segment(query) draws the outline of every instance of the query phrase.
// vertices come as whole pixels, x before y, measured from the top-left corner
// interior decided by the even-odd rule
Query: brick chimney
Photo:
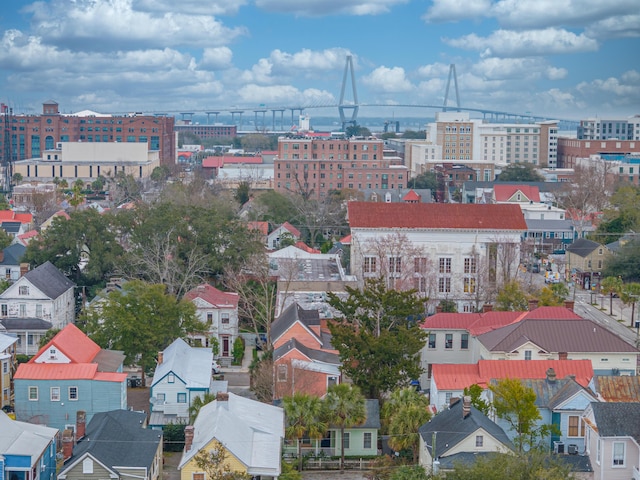
[[[29,270],[29,264],[27,263],[20,263],[20,277],[24,276]]]
[[[221,402],[228,402],[229,398],[229,394],[226,392],[217,392],[216,397],[216,401]]]
[[[442,311],[442,307],[440,306],[436,306],[436,313],[441,313]]]
[[[186,452],[190,451],[192,446],[194,435],[194,427],[193,425],[189,425],[185,427],[185,452]]]
[[[76,438],[79,440],[85,436],[86,428],[86,411],[77,411],[76,416]]]
[[[65,429],[62,434],[62,443],[63,459],[66,460],[72,457],[74,444],[74,435],[73,430],[69,429]]]
[[[163,363],[163,352],[161,351],[159,352],[158,353],[157,364],[159,365]]]
[[[528,302],[528,310],[531,311],[532,311],[538,308],[538,299],[530,299]]]
[[[470,414],[471,406],[471,397],[469,396],[464,396],[463,399],[463,403],[462,410],[463,418],[465,418]]]
[[[482,308],[482,312],[484,313],[491,312],[493,309],[493,305],[491,304],[484,304]]]
[[[564,303],[565,308],[570,309],[568,310],[574,311],[574,308],[575,302],[571,300],[565,300]]]
[[[546,372],[546,378],[548,382],[552,382],[552,383],[556,381],[556,373],[554,369],[550,367]]]

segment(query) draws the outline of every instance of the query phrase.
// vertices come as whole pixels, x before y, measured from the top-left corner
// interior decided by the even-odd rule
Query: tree
[[[197,396],[193,399],[189,408],[189,416],[190,422],[192,425],[198,415],[200,410],[203,406],[216,400],[216,394],[209,392],[205,392],[203,396]]]
[[[234,198],[241,206],[245,204],[250,198],[250,183],[247,181],[241,181],[236,189],[234,194]]]
[[[251,219],[267,221],[277,224],[281,224],[287,221],[292,222],[299,213],[292,202],[291,197],[284,195],[273,190],[270,190],[257,196],[252,203],[253,210],[250,214]]]
[[[536,394],[534,390],[524,385],[520,379],[505,378],[489,386],[493,396],[492,406],[498,418],[503,419],[516,434],[515,443],[521,453],[526,446],[532,447],[537,445],[537,440],[542,439],[553,431],[552,425],[544,425],[538,426],[537,422],[543,418],[535,404]]]
[[[21,173],[17,172],[13,174],[12,179],[14,183],[14,184],[19,185],[23,180],[23,176]]]
[[[436,173],[429,171],[430,172],[425,172],[418,175],[409,181],[408,186],[415,189],[429,189],[433,192],[437,191],[438,187],[438,183]]]
[[[104,176],[100,175],[96,180],[92,182],[91,187],[94,192],[101,192],[106,184],[107,180]]]
[[[206,476],[207,480],[250,480],[252,476],[243,472],[232,470],[231,464],[228,460],[228,452],[224,445],[217,440],[211,442],[210,448],[202,449],[194,456],[194,461],[200,471],[204,471]]]
[[[480,411],[486,415],[489,415],[490,406],[481,396],[484,390],[478,384],[474,384],[467,387],[465,387],[463,391],[463,396],[469,396],[471,399],[471,404]]]
[[[519,182],[541,182],[545,180],[530,163],[512,163],[502,170],[497,179],[498,182],[518,181]]]
[[[347,137],[361,136],[366,137],[372,136],[369,129],[359,125],[355,124],[350,126],[345,129],[345,133]]]
[[[616,240],[622,235],[629,232],[636,232],[640,231],[640,186],[624,184],[611,196],[610,201],[611,207],[604,212],[603,218],[598,227],[595,240],[604,244],[612,242]]]
[[[362,290],[346,287],[348,298],[342,299],[333,293],[329,293],[329,304],[341,314],[340,318],[329,320],[329,328],[332,334],[332,343],[339,353],[343,372],[370,398],[380,398],[383,393],[404,386],[408,386],[411,380],[419,377],[422,372],[420,364],[420,352],[425,343],[426,333],[420,328],[419,323],[424,316],[424,305],[422,300],[415,295],[415,291],[399,291],[386,288],[385,280],[379,279],[367,280]]]
[[[357,386],[342,383],[330,386],[325,397],[326,412],[329,424],[338,427],[340,431],[340,469],[344,471],[344,432],[346,428],[351,428],[355,426],[362,425],[366,420],[366,410],[365,399]]]
[[[12,244],[13,239],[4,229],[0,229],[0,250],[4,249]]]
[[[297,448],[298,470],[302,472],[302,462],[301,439],[306,437],[311,439],[320,440],[327,431],[328,426],[323,417],[324,413],[322,401],[317,397],[307,394],[297,392],[290,396],[283,398],[283,407],[286,421],[285,432],[286,438],[296,441]]]
[[[637,265],[640,265],[640,239],[625,243],[616,254],[606,258],[603,273],[604,277],[616,276],[620,276],[624,282],[640,282],[640,270]]]
[[[5,195],[1,194],[0,195],[0,210],[7,210],[11,208],[11,207]]]
[[[167,293],[164,285],[156,284],[147,284],[141,281],[133,280],[124,284],[121,290],[114,290],[109,293],[102,304],[85,312],[79,322],[85,324],[85,331],[100,347],[124,351],[126,365],[140,365],[144,372],[155,367],[157,352],[162,351],[177,338],[185,338],[190,333],[205,333],[208,327],[197,319],[194,304],[185,300],[179,300],[174,296]]]
[[[45,334],[40,338],[39,344],[39,348],[41,348],[47,344],[51,339],[61,331],[61,329],[57,328],[54,328],[47,330]]]
[[[537,296],[539,301],[540,306],[561,306],[569,294],[569,288],[563,283],[556,283],[543,287]]]
[[[519,283],[515,279],[513,281],[506,283],[498,293],[496,299],[497,304],[496,306],[496,310],[505,311],[523,311],[527,309],[528,305],[528,298],[526,294],[522,289]]]
[[[383,404],[382,413],[389,437],[388,445],[396,451],[411,450],[413,457],[413,462],[417,464],[419,449],[419,438],[417,434],[419,427],[428,421],[432,417],[429,408],[429,402],[426,396],[417,392],[414,388],[408,387],[393,391],[388,400]]]
[[[622,291],[623,283],[621,277],[617,276],[610,276],[603,279],[600,284],[600,288],[602,293],[609,296],[610,302],[610,315],[613,315],[612,307],[614,294],[618,294]]]
[[[156,166],[153,170],[149,178],[154,182],[158,183],[165,182],[169,178],[170,174],[170,169],[166,166]]]
[[[632,283],[624,284],[620,293],[620,298],[625,305],[631,305],[632,311],[630,317],[630,326],[634,326],[636,304],[640,298],[640,283],[634,282]]]
[[[76,209],[84,202],[85,198],[83,191],[84,186],[84,182],[79,178],[73,185],[69,197],[69,204]]]
[[[186,425],[179,423],[170,423],[163,426],[163,450],[169,452],[179,452],[183,451],[185,438],[184,430]]]
[[[272,351],[268,351],[263,353],[262,356],[254,360],[250,366],[250,376],[251,390],[256,396],[259,401],[266,403],[273,403],[273,391],[274,387]]]

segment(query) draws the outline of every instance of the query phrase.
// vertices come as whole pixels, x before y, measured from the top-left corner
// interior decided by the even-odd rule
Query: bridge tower
[[[450,88],[451,81],[453,76],[455,90],[456,100],[456,107],[457,111],[460,111],[460,101],[456,70],[455,68],[455,64],[450,64],[449,71],[448,80],[447,82],[445,95],[443,105],[443,111],[447,111],[448,107],[448,100]]]
[[[342,84],[338,108],[342,125],[342,130],[345,130],[347,122],[355,126],[357,123],[357,116],[359,108],[353,65],[352,59],[352,55],[347,55]],[[350,73],[351,79],[351,84],[353,99],[353,103],[345,103],[345,91],[348,73]],[[346,119],[345,110],[351,110],[351,118],[348,120]]]

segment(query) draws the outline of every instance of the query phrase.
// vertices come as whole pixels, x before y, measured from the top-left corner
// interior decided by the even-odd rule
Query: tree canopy
[[[417,464],[419,451],[419,442],[418,429],[432,417],[429,408],[429,401],[426,396],[418,392],[411,386],[393,391],[382,407],[382,414],[389,438],[388,445],[396,451],[411,450],[413,457],[413,462]]]
[[[340,429],[340,439],[345,439],[344,433],[345,429],[364,424],[366,420],[366,410],[365,399],[360,390],[357,386],[344,383],[331,385],[328,389],[324,401],[326,416],[328,423],[337,427]],[[344,441],[340,440],[341,454],[340,469],[344,470]]]
[[[328,429],[328,425],[324,418],[326,417],[323,404],[320,398],[304,393],[297,392],[292,396],[283,398],[283,407],[286,419],[285,432],[286,438],[296,441],[297,446],[298,468],[301,472],[302,468],[301,439],[306,437],[317,440],[321,439]]]
[[[387,288],[384,279],[367,280],[362,290],[346,287],[348,296],[345,300],[329,292],[329,304],[340,312],[341,317],[330,321],[329,327],[333,337],[332,343],[339,352],[343,371],[365,394],[369,398],[379,398],[384,393],[400,387],[408,386],[412,379],[417,379],[422,372],[419,356],[427,334],[418,326],[424,315],[424,301],[415,295],[415,291],[395,291]]]
[[[502,170],[497,179],[498,182],[517,181],[529,182],[540,181],[544,181],[544,179],[535,169],[530,163],[513,163],[502,169]]]
[[[520,285],[515,279],[506,283],[498,293],[496,299],[496,310],[505,311],[523,311],[527,309],[528,305],[528,297]]]
[[[419,189],[429,189],[434,193],[438,188],[438,182],[437,177],[435,172],[426,172],[420,174],[413,178],[409,181],[407,186],[412,188]]]
[[[637,267],[640,265],[640,239],[638,239],[624,244],[616,254],[606,258],[603,272],[603,276],[607,277],[614,276],[620,276],[624,282],[640,282],[640,268]]]

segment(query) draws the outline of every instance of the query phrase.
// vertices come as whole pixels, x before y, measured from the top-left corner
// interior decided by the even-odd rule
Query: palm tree
[[[635,307],[636,303],[640,298],[640,283],[634,282],[624,285],[620,293],[620,298],[625,305],[631,305],[632,309],[630,319],[631,328],[634,326],[635,314]]]
[[[189,407],[189,411],[190,423],[193,423],[198,415],[200,409],[205,405],[212,402],[212,401],[216,400],[216,394],[210,392],[206,392],[202,397],[199,396],[194,399]]]
[[[411,449],[414,463],[418,461],[419,438],[417,434],[419,427],[428,421],[431,417],[431,413],[428,408],[429,404],[427,397],[421,394],[411,387],[395,390],[383,406],[382,411],[382,416],[390,437],[389,444],[393,449],[398,451],[406,449]]]
[[[366,420],[366,412],[365,399],[357,386],[346,384],[337,384],[329,387],[325,400],[326,415],[329,423],[336,426],[340,429],[340,440],[341,452],[340,469],[344,471],[344,449],[345,429],[364,424]]]
[[[292,396],[283,398],[283,405],[286,421],[285,436],[289,439],[295,439],[297,444],[298,470],[302,471],[301,439],[306,436],[317,440],[321,439],[327,430],[327,424],[323,418],[323,408],[322,401],[317,397],[297,392]]]
[[[612,308],[613,298],[614,293],[619,294],[621,290],[623,285],[622,281],[620,277],[607,277],[602,280],[601,285],[601,292],[609,295],[610,303],[610,315],[613,316]]]

